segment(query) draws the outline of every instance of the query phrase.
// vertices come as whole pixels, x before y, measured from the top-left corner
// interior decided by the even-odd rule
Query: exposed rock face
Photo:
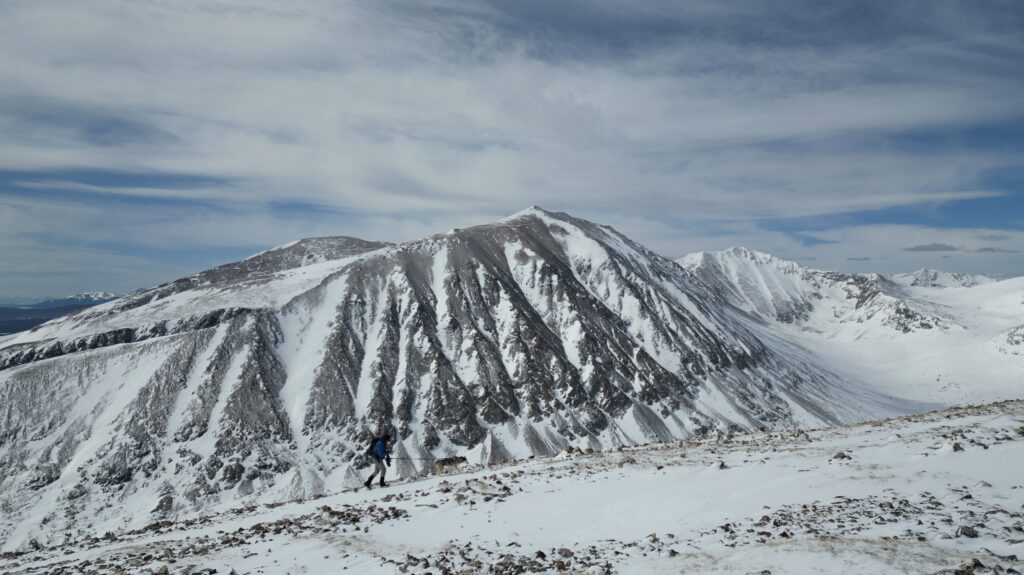
[[[131,525],[193,512],[221,499],[305,497],[342,486],[364,465],[361,455],[371,434],[389,431],[395,439],[396,471],[407,476],[429,469],[433,458],[459,453],[476,462],[492,463],[532,455],[555,455],[568,446],[595,448],[668,440],[718,429],[830,424],[889,414],[893,411],[877,397],[845,387],[837,378],[791,354],[773,351],[734,317],[740,312],[709,283],[607,227],[533,208],[506,220],[395,246],[345,238],[305,240],[40,326],[0,346],[0,507],[0,542],[10,548],[80,528]],[[801,314],[796,302],[783,313]]]

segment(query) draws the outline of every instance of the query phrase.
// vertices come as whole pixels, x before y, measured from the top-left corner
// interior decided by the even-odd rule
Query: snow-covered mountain
[[[988,276],[976,274],[955,273],[926,269],[922,269],[914,272],[894,274],[889,277],[894,281],[902,285],[921,287],[970,287],[990,283],[996,280]]]
[[[1024,393],[1024,345],[1024,277],[969,286],[940,289],[900,284],[880,274],[849,274],[813,269],[745,248],[733,248],[725,251],[690,254],[677,262],[746,314],[746,324],[756,331],[759,325],[810,354],[814,362],[842,375],[845,380],[908,398],[950,404],[1019,397]]]
[[[84,294],[79,294],[63,298],[29,302],[25,304],[12,307],[0,307],[0,336],[30,329],[51,319],[72,313],[88,307],[116,299],[118,295],[107,292],[95,292]]]
[[[957,321],[942,309],[920,298],[912,297],[903,286],[881,274],[851,274],[813,269],[760,252],[740,247],[718,252],[701,252],[685,256],[676,262],[695,274],[738,307],[756,316],[817,331],[860,325],[859,332],[888,333],[889,329],[907,333],[918,330],[949,327]]]
[[[599,449],[699,435],[716,430],[839,424],[921,408],[848,382],[812,360],[799,348],[751,323],[711,284],[605,226],[535,208],[501,221],[394,246],[343,237],[304,240],[55,320],[0,343],[0,541],[10,548],[79,529],[115,528],[198,512],[218,501],[278,499],[313,495],[354,479],[369,434],[390,431],[396,438],[396,473],[407,477],[429,468],[433,458],[458,453],[482,464],[560,452],[567,445]]]
[[[0,296],[0,307],[6,307],[13,308],[24,307],[38,302],[39,298],[35,297],[17,296]]]
[[[102,291],[75,294],[63,297],[52,297],[41,300],[36,299],[32,300],[26,299],[22,299],[23,303],[13,307],[21,307],[31,309],[44,309],[68,307],[87,307],[110,301],[119,298],[123,294]]]
[[[65,301],[71,303],[76,303],[84,305],[94,305],[100,303],[104,303],[120,297],[120,294],[104,291],[97,291],[93,292],[86,292],[72,295],[57,301]]]

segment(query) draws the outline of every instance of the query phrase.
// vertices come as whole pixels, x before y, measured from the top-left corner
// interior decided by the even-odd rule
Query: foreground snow
[[[477,573],[566,572],[589,573],[951,573],[965,561],[978,573],[1009,573],[1024,570],[1018,558],[1024,554],[1024,401],[1011,401],[826,430],[757,433],[592,453],[574,453],[393,484],[385,490],[339,492],[315,500],[210,511],[206,516],[176,523],[158,523],[134,532],[105,534],[22,555],[0,557],[0,573],[204,572],[271,573]]]

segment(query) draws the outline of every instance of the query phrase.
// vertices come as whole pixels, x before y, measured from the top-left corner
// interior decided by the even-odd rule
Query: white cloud
[[[835,214],[990,197],[1000,192],[978,185],[986,173],[1022,162],[1019,153],[952,144],[936,146],[923,134],[1024,116],[1023,79],[1016,72],[1024,47],[1008,18],[945,5],[907,12],[895,6],[872,26],[846,17],[841,7],[821,7],[817,17],[837,29],[824,29],[800,10],[783,20],[757,4],[593,3],[567,19],[538,4],[466,3],[453,0],[410,5],[319,1],[112,2],[8,2],[0,14],[0,170],[45,173],[23,179],[44,198],[55,189],[114,197],[201,199],[221,209],[182,211],[171,205],[132,208],[128,217],[103,220],[102,209],[48,202],[70,241],[125,240],[163,246],[270,245],[300,236],[339,234],[398,240],[496,218],[535,203],[612,223],[669,255],[717,247],[725,240],[788,253],[837,250],[828,246],[805,247],[792,237],[758,228],[755,219]],[[194,175],[214,181],[193,187],[123,186],[67,181],[66,171],[83,169]],[[306,202],[346,216],[290,220],[272,208],[278,202]],[[882,254],[852,249],[837,261]],[[45,219],[12,229],[45,229]],[[914,244],[894,242],[885,248],[893,252]],[[914,144],[900,140],[903,133],[918,134]]]
[[[1006,252],[977,252],[988,244],[978,237],[996,233],[992,229],[944,229],[921,226],[895,225],[846,226],[814,234],[819,238],[836,242],[809,247],[806,251],[817,256],[819,267],[838,269],[848,267],[840,263],[840,258],[869,256],[873,259],[858,267],[856,271],[901,272],[927,267],[959,272],[991,274],[996,276],[1011,275],[1024,275],[1024,261],[1018,252],[1024,250],[1024,232],[999,232],[1008,237],[999,245]],[[906,251],[914,246],[952,246],[955,250]]]

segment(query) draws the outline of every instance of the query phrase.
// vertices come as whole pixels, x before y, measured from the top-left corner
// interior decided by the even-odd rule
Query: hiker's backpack
[[[372,438],[366,451],[365,452],[365,456],[369,457],[373,457],[376,445],[380,438]]]

